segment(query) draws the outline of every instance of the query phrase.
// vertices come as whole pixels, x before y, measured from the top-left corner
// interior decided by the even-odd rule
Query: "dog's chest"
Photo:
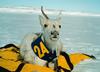
[[[56,50],[53,50],[47,47],[45,43],[42,41],[41,36],[39,37],[34,41],[31,43],[31,47],[33,51],[40,59],[48,61],[52,61],[55,57],[56,59]]]

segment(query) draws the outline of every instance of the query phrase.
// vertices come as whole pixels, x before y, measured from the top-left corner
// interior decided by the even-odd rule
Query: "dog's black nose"
[[[52,31],[51,34],[52,35],[58,35],[60,34],[56,31]]]
[[[53,32],[51,32],[51,35],[53,35]]]

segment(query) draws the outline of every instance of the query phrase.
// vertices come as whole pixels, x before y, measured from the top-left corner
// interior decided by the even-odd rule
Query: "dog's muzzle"
[[[54,35],[55,38],[56,36],[60,34],[56,31],[54,31],[50,33],[52,34],[50,35]]]
[[[59,33],[58,31],[52,31],[51,34],[53,40],[54,40],[58,39]]]

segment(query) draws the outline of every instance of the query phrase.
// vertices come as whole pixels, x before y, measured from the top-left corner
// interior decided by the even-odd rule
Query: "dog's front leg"
[[[54,70],[55,70],[55,66],[57,58],[53,59],[51,62],[47,62],[46,65],[48,67]]]
[[[31,35],[29,35],[25,36],[25,37],[22,42],[20,46],[20,52],[21,56],[24,60],[24,62],[26,62],[34,64],[34,58],[35,56],[33,51],[31,47],[31,44],[33,40],[33,37],[31,37],[36,35],[33,34]]]
[[[58,46],[56,50],[57,54],[57,58],[59,56],[61,51],[63,50],[63,46],[62,42],[59,42]]]
[[[33,55],[32,56],[31,52],[27,51],[29,52],[25,52],[24,59],[25,62],[34,64],[35,59]]]

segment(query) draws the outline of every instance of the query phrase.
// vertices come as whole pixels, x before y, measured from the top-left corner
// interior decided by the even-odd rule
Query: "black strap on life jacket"
[[[0,47],[0,49],[6,48],[5,49],[12,47],[13,47],[19,50],[19,49],[16,45],[12,44],[8,44],[3,47]]]
[[[57,66],[57,70],[59,71],[56,72],[60,72],[61,70],[61,69],[65,72],[71,72],[72,71],[74,66],[73,65],[71,62],[68,54],[64,52],[61,52],[60,55],[64,56],[66,60],[66,61],[68,64],[71,70],[68,70],[60,66]]]
[[[18,67],[15,72],[21,72],[22,69],[25,64],[26,63],[21,63]]]
[[[8,70],[0,66],[0,72],[12,72]]]
[[[60,66],[58,66],[56,71],[59,72],[61,72],[61,68],[64,72],[71,72],[71,71],[64,68]]]
[[[16,72],[21,72],[22,69],[25,64],[26,63],[21,63],[16,70],[17,71],[13,71]],[[6,69],[0,66],[0,72],[12,72],[12,71]]]

